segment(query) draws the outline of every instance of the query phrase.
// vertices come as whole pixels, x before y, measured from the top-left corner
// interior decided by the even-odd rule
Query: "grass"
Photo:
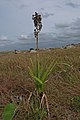
[[[45,88],[45,92],[48,98],[51,115],[52,120],[66,120],[64,119],[71,120],[79,120],[80,118],[80,111],[78,110],[75,111],[73,106],[72,104],[72,100],[74,100],[73,103],[75,103],[75,108],[77,108],[76,105],[77,105],[75,102],[75,96],[80,96],[80,47],[74,47],[76,48],[62,49],[55,48],[57,49],[43,50],[39,50],[38,53],[40,57],[40,61],[42,64],[43,67],[45,62],[48,67],[51,61],[56,59],[59,63],[65,63],[69,65],[59,64],[56,66],[54,73],[52,70],[50,77],[48,78],[48,82],[46,82]],[[28,97],[29,97],[27,90],[32,91],[35,89],[33,81],[28,72],[28,66],[30,66],[30,58],[34,61],[35,56],[36,58],[36,53],[31,53],[27,51],[24,52],[26,53],[22,52],[19,54],[14,54],[14,52],[6,53],[5,51],[4,53],[0,52],[0,119],[2,120],[2,114],[4,106],[13,98],[16,103],[17,101],[17,97],[22,97],[22,100],[23,98],[25,102]],[[14,120],[26,120],[26,115],[25,108],[22,108],[22,107],[18,110],[16,119]],[[25,115],[25,119],[24,117]]]

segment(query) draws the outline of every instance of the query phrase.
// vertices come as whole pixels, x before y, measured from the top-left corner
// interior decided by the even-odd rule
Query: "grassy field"
[[[3,111],[4,106],[10,101],[11,101],[12,96],[17,103],[17,96],[22,96],[25,98],[27,98],[28,94],[27,95],[27,90],[32,91],[35,89],[34,83],[32,79],[29,74],[28,70],[28,66],[30,66],[30,57],[34,61],[37,53],[38,54],[39,54],[40,61],[42,65],[46,64],[46,66],[50,64],[52,62],[50,61],[56,60],[58,64],[56,65],[55,70],[51,73],[45,86],[45,92],[48,98],[49,105],[50,111],[51,116],[52,120],[80,120],[80,47],[71,47],[73,48],[63,49],[58,49],[60,48],[53,49],[39,50],[39,51],[35,53],[31,53],[28,51],[20,51],[22,52],[18,54],[14,54],[14,52],[0,52],[0,120],[2,120],[1,116]],[[19,111],[16,118],[13,120],[26,120],[26,114],[23,108],[19,110]]]

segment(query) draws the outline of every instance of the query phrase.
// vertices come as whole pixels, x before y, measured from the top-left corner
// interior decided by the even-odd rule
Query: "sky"
[[[18,49],[22,44],[24,47],[25,43],[27,45],[31,44],[35,42],[34,34],[33,33],[34,27],[32,19],[32,13],[33,15],[35,11],[42,15],[42,22],[43,26],[39,36],[39,42],[43,43],[41,45],[45,44],[43,47],[47,47],[45,45],[48,44],[47,46],[52,47],[54,47],[55,44],[56,48],[58,44],[58,46],[64,45],[70,43],[80,43],[80,0],[0,0],[0,50],[3,49],[7,48],[11,45],[10,50],[12,46],[19,46]],[[50,44],[51,41],[53,44]]]

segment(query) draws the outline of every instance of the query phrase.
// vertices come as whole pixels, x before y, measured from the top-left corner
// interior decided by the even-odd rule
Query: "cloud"
[[[21,9],[26,8],[29,6],[27,4],[22,4],[19,6]]]
[[[61,23],[55,24],[55,32],[46,33],[48,32],[44,33],[40,33],[39,36],[39,43],[44,43],[45,44],[50,43],[50,46],[52,42],[53,45],[59,45],[59,44],[63,46],[67,44],[76,43],[80,42],[80,18],[77,18],[76,20],[70,23],[62,23],[64,24]],[[33,34],[29,34],[31,35],[26,36],[28,35],[22,35],[19,37],[20,38],[18,39],[23,41],[20,41],[22,45],[23,44],[30,43],[35,43],[35,38]]]
[[[77,18],[76,21],[73,22],[71,28],[73,30],[80,30],[80,18]]]
[[[66,23],[62,24],[55,24],[55,28],[57,29],[61,29],[68,28],[70,25]]]
[[[80,7],[80,4],[75,3],[71,2],[67,2],[69,3],[66,3],[66,5],[71,7],[74,8]]]
[[[68,44],[76,43],[80,41],[80,34],[76,32],[72,31],[71,31],[70,27],[68,32],[68,30],[66,31],[67,30],[64,31],[63,29],[63,31],[59,33],[58,32],[52,33],[54,32],[47,33],[49,32],[44,33],[40,33],[39,36],[39,46],[44,47],[42,48],[47,47],[60,47],[64,46]],[[24,45],[26,44],[27,45],[29,43],[33,43],[34,44],[36,40],[35,41],[34,35],[31,34],[29,37],[29,39],[30,40],[26,41],[19,42]]]
[[[51,16],[54,16],[54,13],[43,12],[39,12],[39,15],[40,13],[43,18],[47,18]]]
[[[23,34],[19,36],[18,39],[21,40],[28,40],[28,36],[27,35],[23,35]]]
[[[39,11],[44,11],[45,9],[44,8],[40,8]]]
[[[78,18],[74,21],[71,22],[73,23],[62,23],[64,24],[61,23],[55,24],[55,29],[63,29],[67,28],[68,30],[72,30],[72,31],[76,30],[76,31],[80,30],[80,18]]]
[[[10,40],[5,36],[0,36],[0,46],[4,46],[7,47],[5,46],[13,43],[13,42],[14,41]]]
[[[7,41],[9,39],[5,36],[0,36],[0,41]]]
[[[40,8],[39,10],[39,14],[41,14],[43,18],[47,18],[51,16],[54,16],[54,13],[52,13],[46,12],[44,8]]]
[[[13,2],[11,1],[19,2],[22,0],[4,0],[6,1]]]
[[[45,18],[47,18],[51,16],[54,16],[54,13],[50,13],[44,12],[46,13],[42,13],[42,17]]]
[[[25,43],[30,43],[35,42],[35,39],[34,34],[29,34],[28,36],[24,35],[22,35],[19,37],[18,38],[19,41],[17,42],[22,43],[24,44]],[[52,40],[55,36],[55,34],[53,33],[40,33],[39,36],[39,42],[47,42]]]
[[[57,30],[56,33],[56,39],[64,42],[69,44],[70,43],[77,43],[75,42],[80,43],[80,18],[78,18],[70,24],[64,23],[66,24],[62,24],[58,23],[60,24],[55,24],[55,29]]]
[[[18,39],[17,43],[23,45],[27,44],[34,43],[35,39],[34,34],[30,34],[27,36],[28,35],[23,35],[23,34],[19,36]]]

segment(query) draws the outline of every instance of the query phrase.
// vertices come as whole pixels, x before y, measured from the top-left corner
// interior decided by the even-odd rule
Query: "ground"
[[[65,48],[58,48],[52,49],[38,50],[38,52],[32,53],[29,52],[31,51],[21,51],[20,53],[16,54],[15,55],[14,51],[8,52],[0,52],[0,120],[2,120],[2,114],[4,107],[8,102],[12,101],[12,99],[13,97],[15,101],[17,101],[17,97],[23,96],[27,99],[29,95],[28,94],[28,90],[32,92],[33,90],[34,92],[35,87],[33,79],[30,76],[28,70],[28,66],[30,66],[30,59],[31,57],[33,61],[35,61],[36,55],[39,54],[39,58],[42,65],[43,67],[45,63],[47,67],[53,60],[57,61],[57,64],[55,68],[50,75],[45,85],[45,92],[48,98],[50,112],[51,116],[51,120],[80,120],[80,109],[77,108],[78,104],[77,106],[71,101],[73,100],[75,96],[80,96],[80,46],[75,46],[77,47]],[[26,120],[24,117],[24,115],[22,109],[18,114],[18,119],[17,117],[13,120]]]

